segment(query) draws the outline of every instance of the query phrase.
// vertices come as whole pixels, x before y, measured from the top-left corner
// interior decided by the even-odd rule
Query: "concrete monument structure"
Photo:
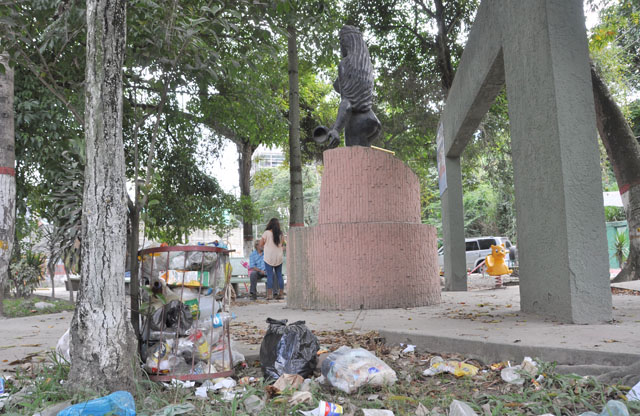
[[[525,312],[545,315],[561,321],[576,323],[606,322],[612,318],[612,309],[594,106],[582,0],[484,0],[480,6],[443,112],[438,137],[440,188],[442,200],[446,283],[446,290],[466,290],[465,256],[460,155],[502,87],[506,84],[511,128],[520,269],[521,308]]]
[[[318,225],[313,227],[291,227],[288,238],[288,261],[287,306],[294,308],[341,310],[412,307],[436,304],[440,302],[440,284],[437,261],[437,238],[435,228],[421,223],[419,182],[417,176],[401,161],[389,153],[363,146],[351,146],[324,151],[325,170],[322,179]]]

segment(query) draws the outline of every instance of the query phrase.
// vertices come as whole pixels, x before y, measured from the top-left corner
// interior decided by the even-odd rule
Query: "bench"
[[[230,257],[229,260],[232,268],[232,272],[230,282],[235,292],[238,293],[238,284],[244,284],[247,292],[249,292],[248,284],[250,284],[250,280],[248,270],[242,263],[246,262],[248,266],[249,260],[239,257]],[[283,278],[286,285],[286,257],[282,269]]]
[[[235,293],[238,293],[238,284],[243,283],[247,292],[249,291],[248,286],[250,279],[248,273],[248,269],[244,267],[242,263],[247,262],[248,266],[248,260],[241,257],[230,257],[229,262],[232,268],[230,283],[231,283]]]

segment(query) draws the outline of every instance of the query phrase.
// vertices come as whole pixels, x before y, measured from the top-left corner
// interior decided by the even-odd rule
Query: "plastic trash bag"
[[[193,318],[190,310],[188,306],[178,300],[173,300],[161,308],[156,310],[152,315],[150,321],[150,329],[156,331],[164,331],[171,330],[172,333],[178,332],[178,334],[182,336],[186,335],[186,331],[192,326]]]
[[[593,412],[588,412],[580,414],[579,416],[629,416],[630,414],[626,406],[622,401],[614,400],[609,400],[606,404],[600,414]]]
[[[449,416],[478,416],[475,412],[467,403],[457,400],[453,400],[449,408]]]
[[[395,371],[384,362],[368,351],[364,349],[360,348],[353,349],[346,346],[342,346],[337,350],[327,355],[326,359],[323,361],[321,370],[324,377],[332,386],[349,394],[356,391],[361,387],[365,385],[378,386],[395,384],[397,377]]]
[[[67,408],[58,413],[58,416],[78,416],[103,415],[107,414],[121,416],[135,416],[135,403],[131,394],[126,391],[117,391],[107,396],[74,405]]]
[[[61,336],[57,343],[56,349],[56,353],[65,360],[70,363],[71,362],[70,353],[70,329],[66,329],[68,330]]]
[[[287,326],[287,320],[276,320],[268,317],[269,327],[262,341],[260,351],[260,360],[263,373],[265,377],[277,379],[284,374],[298,374],[305,378],[312,375],[317,363],[317,353],[319,349],[319,344],[317,338],[306,326],[304,321],[297,321]]]

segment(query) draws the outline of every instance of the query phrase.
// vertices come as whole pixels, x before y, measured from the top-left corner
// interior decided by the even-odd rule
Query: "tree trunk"
[[[137,255],[139,248],[139,230],[140,212],[136,205],[130,206],[129,217],[131,232],[129,236],[129,240],[127,246],[129,250],[130,291],[131,311],[131,322],[136,336],[136,340],[140,341],[139,292],[140,287],[138,270],[139,268]]]
[[[71,282],[67,267],[63,264],[64,269],[67,282],[69,290],[69,299],[71,303],[74,303],[74,294],[72,282]]]
[[[591,69],[597,124],[598,131],[604,145],[613,168],[622,198],[629,230],[630,246],[629,256],[623,269],[614,280],[614,282],[628,281],[640,279],[640,146],[624,116],[615,102],[594,64],[592,64]]]
[[[51,261],[47,261],[47,267],[50,277],[52,289],[52,298],[55,298],[55,262]]]
[[[255,148],[247,139],[237,143],[239,158],[239,180],[243,210],[243,253],[246,258],[253,250],[253,224],[250,206],[251,201],[250,186],[250,173],[252,162],[252,158]]]
[[[89,389],[99,391],[134,390],[135,376],[139,367],[132,328],[127,312],[125,296],[124,274],[126,243],[126,218],[125,165],[122,132],[122,67],[124,55],[126,23],[126,0],[87,0],[87,46],[85,92],[85,120],[86,160],[82,221],[82,257],[80,289],[71,328],[71,355],[72,361],[69,378],[72,388],[79,390]]]
[[[13,110],[14,88],[13,70],[8,66],[8,55],[0,52],[0,65],[5,70],[0,73],[0,316],[4,316],[3,303],[5,286],[9,279],[9,265],[13,248],[15,231],[16,193],[15,170],[15,157],[14,114]]]
[[[442,0],[435,0],[435,14],[438,30],[436,37],[436,45],[437,53],[436,57],[438,66],[440,70],[442,88],[445,100],[452,85],[455,74],[451,60],[451,54],[448,42],[448,36],[446,23],[444,6]]]
[[[289,128],[290,170],[290,226],[304,226],[303,188],[302,183],[302,168],[300,136],[300,117],[299,94],[299,80],[297,38],[296,28],[291,24],[287,26],[288,38],[288,62],[289,84]]]

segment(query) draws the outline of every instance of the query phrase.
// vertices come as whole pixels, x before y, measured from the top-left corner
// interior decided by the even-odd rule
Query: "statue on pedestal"
[[[381,132],[381,124],[372,110],[373,88],[373,69],[367,47],[359,30],[353,26],[345,25],[339,32],[340,47],[342,57],[338,70],[338,77],[334,83],[334,88],[341,96],[341,101],[335,123],[331,129],[324,126],[317,127],[313,133],[314,140],[319,143],[329,141],[329,148],[337,147],[340,142],[340,132],[345,128],[345,146],[364,146],[369,147]]]

